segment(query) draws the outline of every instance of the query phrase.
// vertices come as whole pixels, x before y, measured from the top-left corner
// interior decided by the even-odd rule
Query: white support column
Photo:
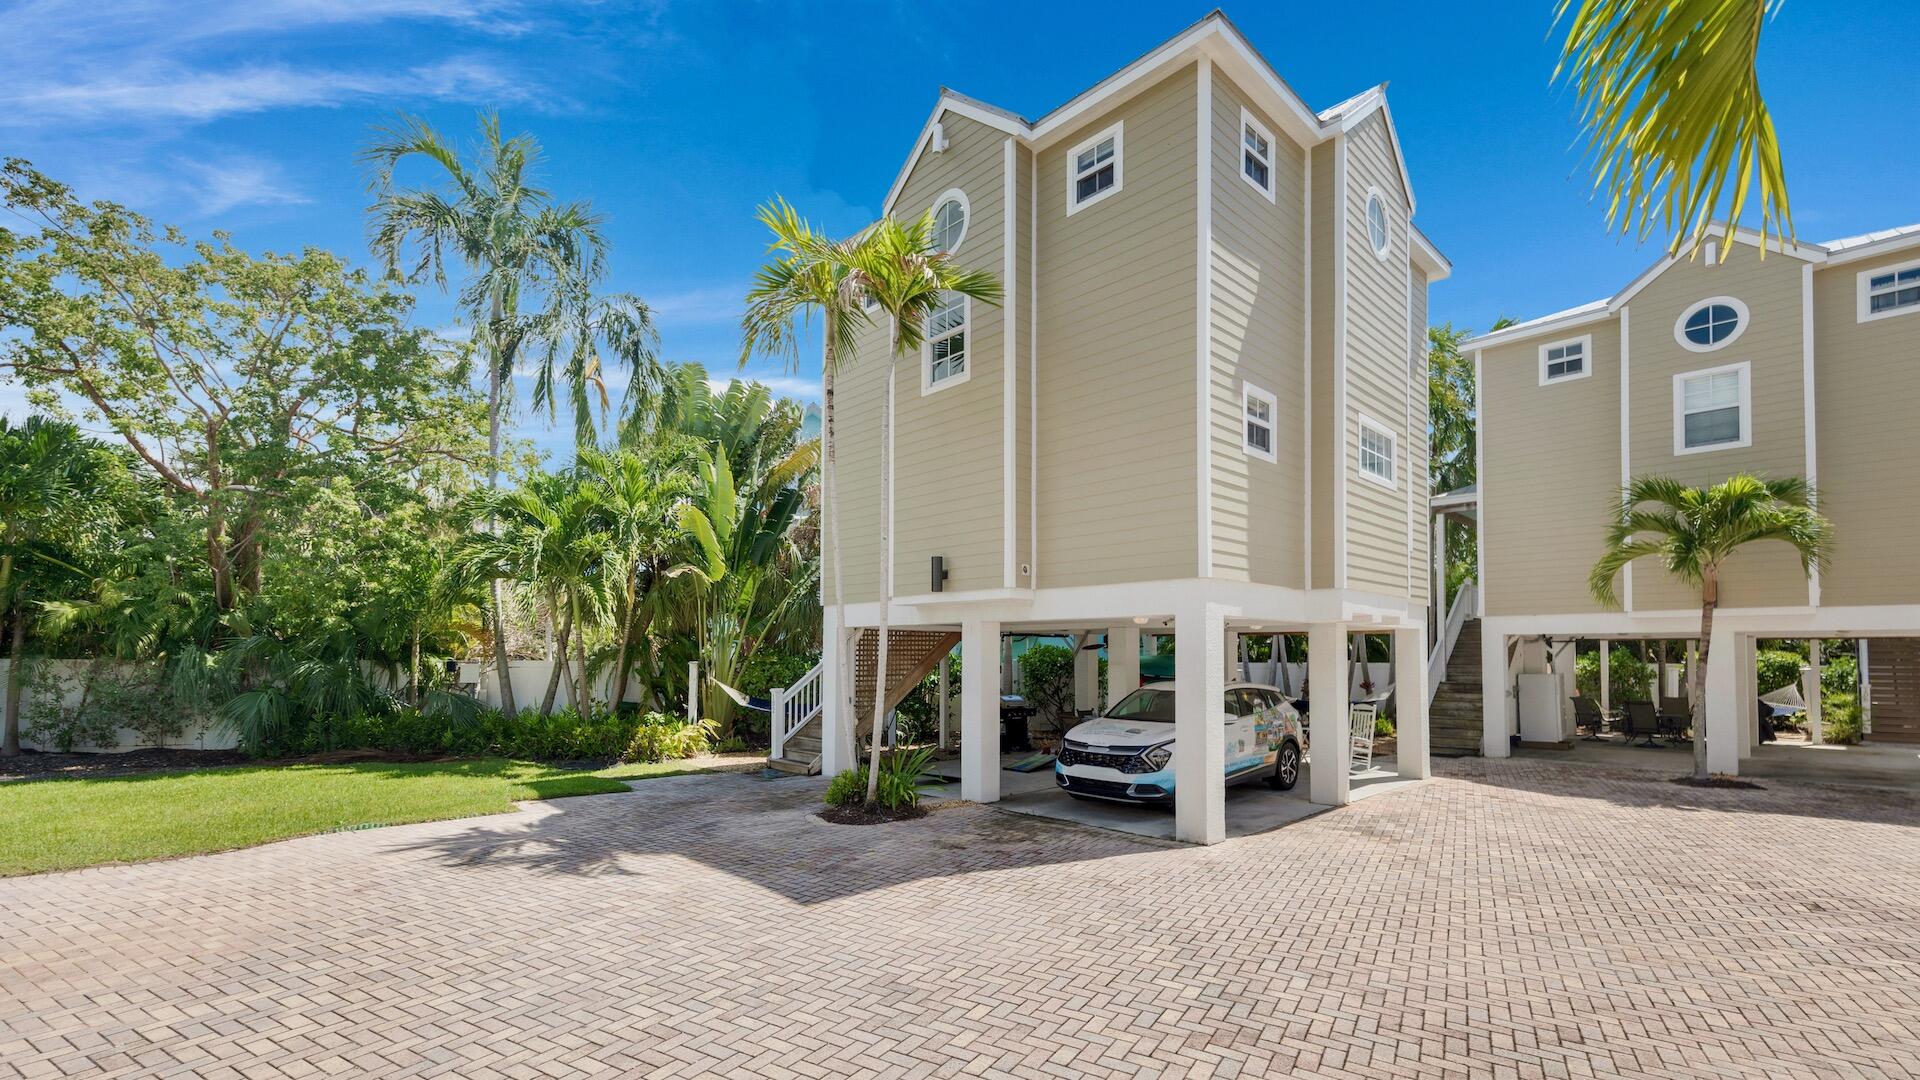
[[[1432,521],[1433,538],[1431,548],[1433,563],[1431,570],[1432,582],[1431,605],[1435,612],[1434,631],[1436,638],[1443,629],[1448,613],[1446,590],[1447,544],[1447,515],[1435,514]]]
[[[1140,682],[1141,633],[1136,625],[1127,625],[1110,628],[1107,637],[1109,700],[1106,704],[1110,706],[1138,687]]]
[[[1603,714],[1611,714],[1610,664],[1611,640],[1602,638],[1599,642],[1600,651],[1599,668],[1599,707]]]
[[[950,746],[950,706],[949,665],[947,656],[942,656],[936,674],[937,713],[938,721],[938,748],[943,751]]]
[[[1739,635],[1736,653],[1740,663],[1735,676],[1739,681],[1739,701],[1742,738],[1740,756],[1743,760],[1751,756],[1758,743],[1757,638],[1749,635]]]
[[[1822,640],[1811,638],[1808,642],[1809,665],[1803,675],[1802,697],[1806,707],[1806,724],[1809,741],[1813,746],[1823,743],[1822,680],[1823,659]]]
[[[1090,632],[1070,636],[1075,651],[1073,665],[1074,707],[1077,713],[1098,709],[1098,653],[1086,647],[1094,637]]]
[[[1509,736],[1513,731],[1513,684],[1508,657],[1508,646],[1504,635],[1496,633],[1490,634],[1483,631],[1482,656],[1483,727],[1482,752],[1484,757],[1499,758],[1510,756],[1511,748]]]
[[[1209,844],[1224,840],[1224,688],[1224,611],[1219,605],[1196,603],[1176,611],[1175,671],[1178,688],[1175,701],[1175,837],[1186,842]]]
[[[1427,653],[1425,628],[1394,630],[1393,650],[1395,659],[1396,749],[1397,773],[1403,778],[1424,779],[1431,775],[1429,751],[1427,673],[1426,657]]]
[[[1705,677],[1707,757],[1709,772],[1737,776],[1745,738],[1739,721],[1740,707],[1737,672],[1739,668],[1737,635],[1722,624],[1715,624],[1709,644]]]
[[[1309,759],[1310,801],[1325,805],[1346,805],[1350,800],[1349,745],[1349,635],[1346,623],[1311,624],[1308,637]]]
[[[821,716],[822,772],[829,777],[854,767],[855,758],[853,747],[853,712],[851,704],[851,643],[839,608],[827,607],[823,613],[823,643],[821,689]]]
[[[686,716],[689,724],[697,724],[700,718],[700,709],[699,702],[702,686],[700,678],[698,661],[690,661],[688,665],[688,698],[686,706]]]
[[[1226,630],[1223,651],[1225,677],[1228,682],[1243,680],[1243,641],[1241,633],[1236,630]]]
[[[985,804],[1000,799],[1000,760],[1001,730],[999,722],[1001,641],[1000,623],[994,621],[970,620],[962,623],[961,778],[961,798]]]

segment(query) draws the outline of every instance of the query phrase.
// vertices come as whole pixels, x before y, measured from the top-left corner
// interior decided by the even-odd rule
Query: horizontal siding
[[[1409,537],[1409,557],[1412,568],[1412,597],[1423,605],[1431,598],[1431,530],[1429,526],[1428,509],[1430,494],[1430,444],[1427,417],[1428,384],[1427,358],[1428,282],[1424,272],[1416,267],[1412,268],[1408,379],[1412,413],[1408,437],[1408,477],[1411,485],[1413,527]]]
[[[1037,303],[1033,258],[1034,200],[1034,155],[1025,147],[1015,147],[1015,281],[1011,287],[1017,291],[1016,322],[1013,353],[1015,392],[1015,586],[1032,586],[1032,565],[1036,557],[1034,512],[1036,393],[1034,382],[1033,334]]]
[[[1545,386],[1539,385],[1539,347],[1558,338],[1540,338],[1484,350],[1480,356],[1482,536],[1485,548],[1485,598],[1487,615],[1583,613],[1602,610],[1587,591],[1587,571],[1602,556],[1620,475],[1619,430],[1620,379],[1618,323],[1606,322],[1578,330],[1593,335],[1592,376]]]
[[[1915,558],[1920,530],[1920,430],[1914,426],[1914,405],[1920,402],[1920,313],[1862,322],[1857,319],[1857,275],[1916,258],[1914,251],[1814,272],[1818,493],[1822,510],[1834,524],[1832,562],[1821,581],[1822,605],[1920,604],[1920,558]]]
[[[834,525],[849,538],[840,556],[846,577],[844,603],[874,602],[879,592],[880,541],[879,526],[879,460],[880,400],[885,381],[886,332],[880,326],[868,326],[859,333],[853,356],[843,360],[838,371],[833,408],[835,428],[835,497],[823,531],[823,580],[827,604],[835,603],[836,591],[833,575],[833,546],[839,542]]]
[[[1198,563],[1196,411],[1196,71],[1187,66],[1068,136],[1039,155],[1039,431],[1037,458],[1039,549],[1036,584],[1053,587],[1192,577]],[[1076,143],[1118,120],[1124,121],[1122,190],[1070,216],[1066,212],[1068,154]]]
[[[1311,507],[1309,523],[1312,583],[1316,589],[1335,586],[1335,482],[1339,425],[1334,414],[1336,319],[1336,252],[1341,234],[1336,213],[1336,142],[1328,141],[1310,152],[1311,190],[1309,210],[1311,261],[1310,298],[1311,346],[1309,388],[1311,449],[1309,464]]]
[[[1210,385],[1213,569],[1222,578],[1304,588],[1305,402],[1305,150],[1292,141],[1229,80],[1214,73]],[[1277,396],[1273,463],[1250,455],[1245,450],[1242,389],[1247,382]],[[1243,176],[1241,117],[1244,107],[1272,133],[1272,201]]]

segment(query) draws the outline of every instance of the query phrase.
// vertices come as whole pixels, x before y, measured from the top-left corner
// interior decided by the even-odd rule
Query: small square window
[[[1359,469],[1362,477],[1388,487],[1395,487],[1396,436],[1387,427],[1363,415],[1359,424]]]
[[[1249,455],[1271,462],[1277,460],[1275,451],[1277,399],[1274,395],[1249,383],[1243,383],[1243,447]]]
[[[1242,178],[1272,201],[1274,197],[1273,182],[1273,139],[1269,130],[1251,115],[1249,110],[1241,108],[1241,133]]]
[[[1120,190],[1123,182],[1123,125],[1117,124],[1072,149],[1069,157],[1068,196],[1068,211],[1069,215]]]
[[[1591,335],[1585,335],[1579,338],[1547,343],[1539,347],[1539,384],[1543,386],[1552,383],[1582,378],[1591,374],[1591,362],[1592,340]]]
[[[1751,446],[1751,417],[1750,364],[1741,363],[1724,367],[1676,375],[1674,381],[1675,455]]]

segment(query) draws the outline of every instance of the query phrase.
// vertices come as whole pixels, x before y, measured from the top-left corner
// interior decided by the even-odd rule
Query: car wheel
[[[1300,776],[1301,753],[1297,743],[1289,741],[1283,744],[1279,751],[1274,771],[1267,781],[1270,788],[1277,790],[1291,790],[1296,784]]]

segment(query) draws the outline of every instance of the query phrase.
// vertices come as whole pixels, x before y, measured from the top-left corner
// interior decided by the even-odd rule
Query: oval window
[[[951,253],[958,247],[964,237],[968,214],[965,199],[957,192],[951,192],[937,205],[933,219],[933,241],[936,249],[942,252]]]
[[[1742,333],[1747,319],[1747,310],[1743,303],[1733,297],[1715,297],[1695,304],[1683,313],[1676,326],[1676,336],[1680,344],[1692,351],[1710,351],[1728,344]]]
[[[1385,258],[1388,253],[1390,236],[1384,203],[1378,193],[1369,193],[1366,209],[1367,222],[1370,243],[1375,255],[1380,258]]]

